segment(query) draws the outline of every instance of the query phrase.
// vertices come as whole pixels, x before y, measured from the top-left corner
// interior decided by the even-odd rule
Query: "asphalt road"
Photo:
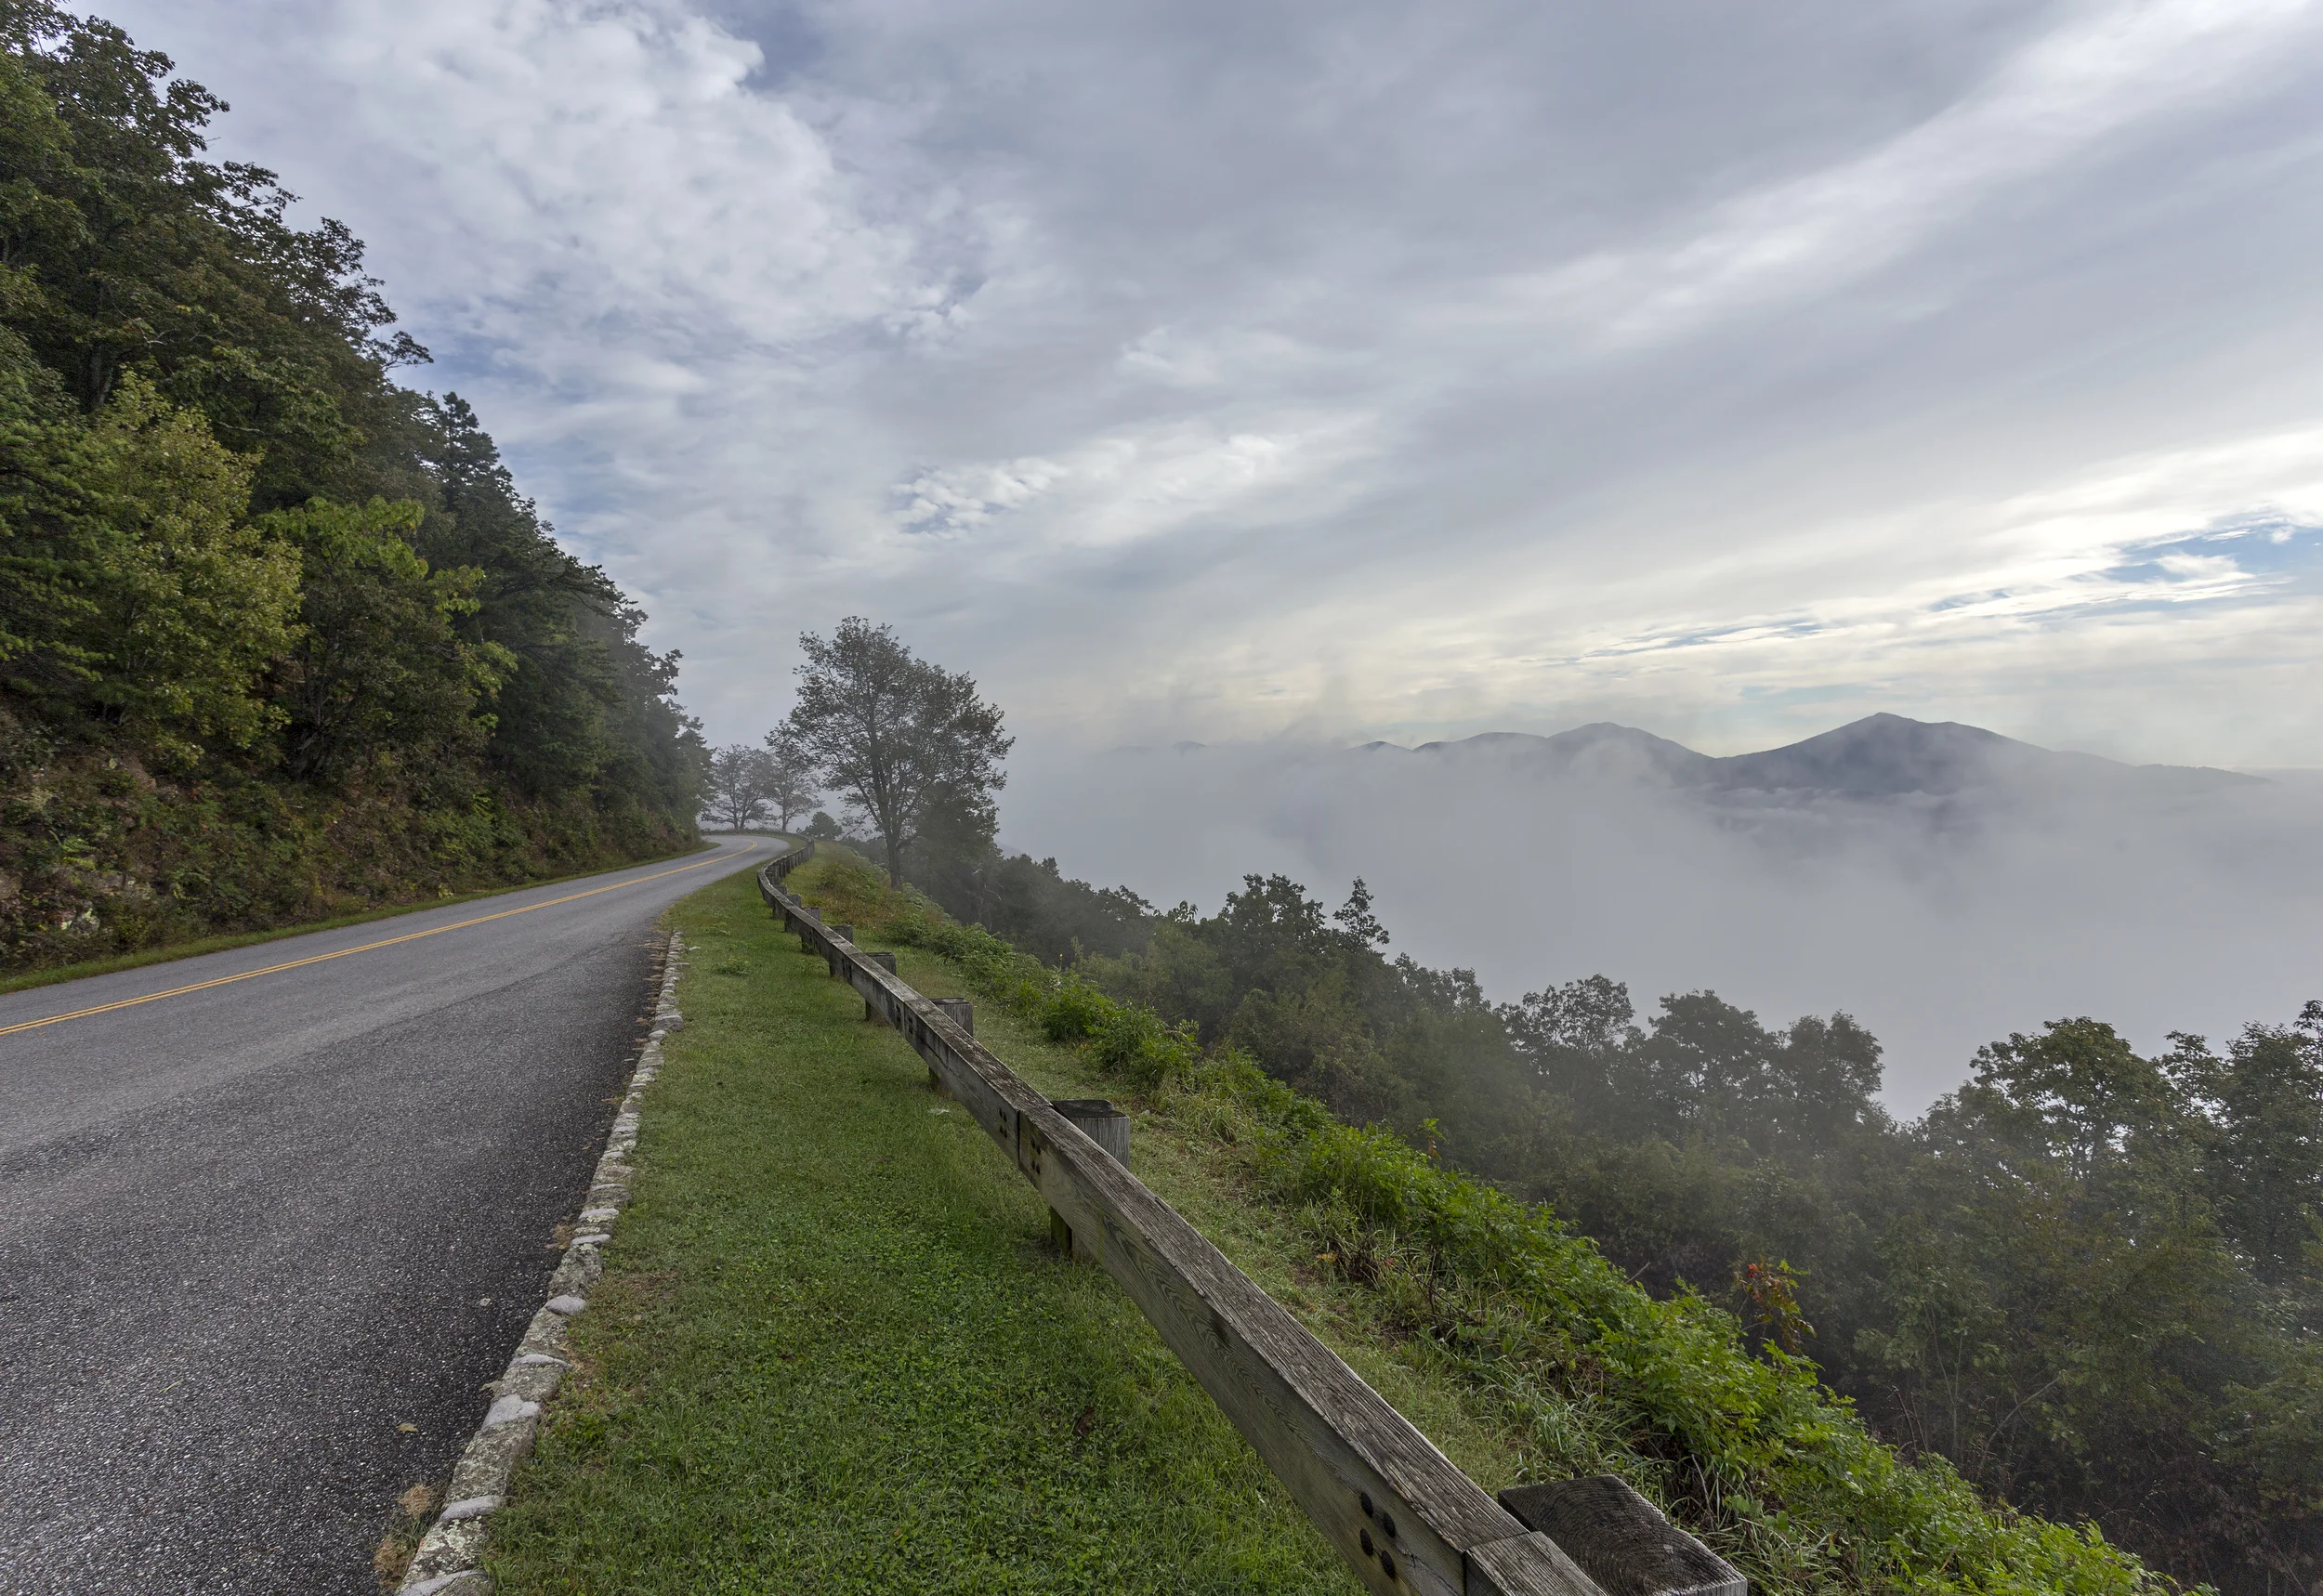
[[[110,1596],[117,1592],[376,1593],[371,1557],[402,1489],[446,1476],[555,1267],[552,1230],[577,1211],[650,1009],[655,918],[678,896],[768,857],[769,844],[726,840],[717,853],[0,997],[0,1592]],[[31,1023],[346,950],[342,956],[38,1026]]]

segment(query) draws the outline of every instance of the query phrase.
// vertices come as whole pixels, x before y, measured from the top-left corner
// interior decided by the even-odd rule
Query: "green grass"
[[[637,1196],[576,1340],[581,1363],[493,1534],[505,1591],[1352,1590],[1299,1513],[1102,1273],[1055,1256],[1038,1200],[965,1116],[926,1090],[924,1066],[766,916],[747,875],[700,891],[673,912],[696,948],[681,998],[689,1018],[649,1101]],[[1633,1480],[1770,1590],[2148,1596],[2168,1585],[2091,1530],[2047,1524],[1981,1500],[1939,1461],[1913,1465],[1878,1444],[1802,1363],[1752,1352],[1730,1316],[1697,1298],[1650,1299],[1544,1210],[1524,1208],[1382,1131],[1342,1126],[1235,1053],[1203,1054],[1152,1015],[1043,968],[977,928],[957,926],[844,849],[827,849],[791,882],[868,947],[894,935],[904,978],[935,997],[977,992],[978,1037],[1050,1096],[1134,1094],[1135,1172],[1355,1367],[1483,1487],[1610,1469]]]
[[[692,948],[680,1001],[689,1019],[647,1101],[635,1195],[573,1339],[578,1363],[492,1530],[492,1569],[503,1592],[987,1591],[1347,1592],[1358,1589],[1265,1469],[1102,1271],[1056,1255],[1041,1201],[965,1114],[928,1090],[925,1066],[888,1027],[862,1021],[862,1002],[773,925],[744,873],[695,893],[672,913]],[[1033,1044],[996,1012],[978,1030],[1044,1091],[1086,1085],[1074,1054]],[[1195,1158],[1169,1137],[1149,1135],[1132,1161],[1173,1200],[1204,1197]],[[1296,1238],[1256,1219],[1216,1236],[1231,1254],[1267,1253],[1277,1284],[1295,1292]],[[937,996],[959,990],[956,975],[930,955],[902,950],[904,977]],[[1234,1208],[1220,1187],[1186,1209],[1199,1225]],[[1300,1310],[1327,1322],[1331,1304],[1293,1296]]]
[[[122,971],[397,917],[424,910],[453,907],[486,898],[688,857],[705,850],[696,847],[610,866],[598,866],[563,875],[404,904],[387,906],[258,931],[213,935],[51,967],[23,971],[0,977],[0,995]]]
[[[1775,1596],[1881,1592],[2146,1596],[2174,1588],[2088,1527],[2045,1523],[1982,1499],[1938,1458],[1912,1462],[1880,1443],[1806,1363],[1754,1349],[1732,1315],[1691,1292],[1660,1301],[1641,1290],[1548,1210],[1521,1205],[1380,1127],[1353,1128],[1270,1079],[1257,1061],[1230,1048],[1205,1052],[1157,1014],[1036,962],[980,928],[957,924],[921,896],[891,891],[870,862],[833,848],[794,877],[825,915],[949,960],[986,1001],[1074,1052],[1059,1055],[1080,1092],[1094,1079],[1129,1092],[1176,1162],[1144,1156],[1140,1171],[1262,1283],[1302,1315],[1483,1485],[1608,1472],[1621,1475]]]

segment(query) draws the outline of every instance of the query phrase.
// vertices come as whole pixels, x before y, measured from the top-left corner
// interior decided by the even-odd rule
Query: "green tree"
[[[955,805],[987,801],[1005,782],[1000,763],[1015,740],[1002,733],[1003,712],[980,700],[973,678],[916,659],[889,628],[849,616],[829,638],[802,634],[798,700],[783,729],[813,756],[823,782],[845,792],[880,836],[891,883],[901,885],[905,858],[934,800]]]
[[[86,412],[103,408],[125,372],[141,371],[171,402],[200,410],[217,437],[254,460],[253,480],[260,508],[298,502],[360,476],[365,442],[394,428],[411,405],[387,380],[392,366],[427,359],[410,338],[381,339],[393,316],[361,267],[362,246],[342,224],[327,220],[303,232],[286,222],[290,197],[263,168],[203,161],[205,124],[225,105],[200,85],[171,76],[172,62],[101,20],[74,18],[42,0],[5,0],[0,13],[0,160],[9,179],[0,192],[0,256],[30,287],[11,308],[11,322]]]
[[[2018,1034],[1979,1049],[1973,1080],[1960,1092],[1949,1117],[1985,1128],[1996,1147],[2020,1149],[2027,1158],[2062,1160],[2067,1174],[2076,1182],[2088,1181],[2119,1165],[2132,1135],[2173,1119],[2177,1105],[2171,1082],[2159,1066],[2137,1055],[2109,1025],[2084,1017],[2051,1022],[2038,1038]]]
[[[822,794],[816,778],[816,762],[810,752],[784,728],[779,728],[766,735],[764,749],[765,798],[776,815],[778,829],[788,833],[793,819],[799,814],[811,809]]]
[[[584,788],[596,779],[610,754],[605,717],[622,691],[607,645],[621,630],[622,595],[600,570],[582,565],[558,546],[532,502],[519,494],[493,442],[466,401],[453,393],[427,410],[429,428],[422,447],[442,506],[422,530],[418,547],[438,566],[471,567],[482,572],[466,634],[507,650],[516,662],[502,687],[497,725],[488,752],[491,763],[527,795],[545,796]]]
[[[53,374],[36,362],[15,334],[0,328],[0,687],[20,704],[51,713],[73,713],[82,688],[96,678],[98,660],[86,634],[98,612],[86,589],[103,544],[119,534],[98,514],[89,484],[83,480],[85,430]]]
[[[480,573],[469,568],[433,571],[409,543],[424,517],[418,503],[376,500],[353,507],[317,499],[295,510],[275,512],[261,520],[265,531],[297,551],[301,575],[302,635],[281,663],[281,700],[290,715],[284,737],[288,767],[295,778],[335,783],[390,752],[406,762],[439,765],[479,752],[494,722],[480,712],[515,663],[495,643],[468,641],[457,632],[458,618],[474,613]]]
[[[2310,1002],[2294,1027],[2250,1026],[2233,1044],[2225,1068],[2208,1071],[2219,1134],[2212,1184],[2222,1222],[2262,1281],[2273,1286],[2316,1282],[2318,1241],[2323,1241],[2323,1004]]]
[[[707,794],[712,813],[728,831],[740,832],[759,821],[767,808],[768,763],[763,751],[739,744],[714,750],[707,764]]]
[[[393,370],[426,354],[398,334],[355,237],[336,222],[291,227],[292,197],[264,170],[206,160],[207,125],[222,103],[110,24],[31,0],[0,0],[0,954],[12,963],[80,958],[209,930],[251,929],[458,883],[479,885],[663,851],[692,834],[702,758],[699,729],[674,697],[678,657],[646,646],[643,616],[601,572],[572,559],[514,485],[480,424],[454,395],[439,404],[393,383]]]
[[[199,757],[199,737],[243,749],[282,718],[261,692],[263,672],[293,642],[298,601],[296,556],[246,521],[251,465],[216,444],[200,414],[168,406],[141,376],[128,374],[88,429],[79,465],[95,511],[113,531],[92,551],[84,589],[94,608],[85,636],[93,672],[87,694],[95,713],[147,741],[156,752],[183,764]]]
[[[2293,1567],[2303,1532],[2290,1516],[2256,1520],[2239,1504],[2262,1487],[2245,1432],[2252,1390],[2276,1389],[2298,1354],[2220,1230],[2204,1168],[2217,1154],[2216,1130],[2184,1087],[2200,1075],[2185,1047],[2169,1062],[2142,1058],[2110,1027],[2084,1016],[1980,1049],[1974,1079],[1932,1109],[1919,1134],[1928,1160],[1910,1208],[1890,1234],[1887,1278],[1894,1328],[1876,1340],[1908,1427],[1940,1446],[1970,1477],[2049,1517],[2095,1519],[2112,1536],[2194,1578],[2232,1579],[2242,1569]]]

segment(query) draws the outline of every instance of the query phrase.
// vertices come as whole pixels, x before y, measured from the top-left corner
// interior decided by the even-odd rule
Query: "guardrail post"
[[[1050,1106],[1091,1138],[1109,1156],[1126,1170],[1128,1162],[1130,1121],[1127,1114],[1107,1100],[1099,1099],[1051,1100]],[[1052,1239],[1062,1252],[1086,1262],[1103,1262],[1100,1253],[1083,1241],[1077,1242],[1070,1223],[1052,1207],[1049,1217]]]
[[[1125,1169],[1129,1163],[1130,1137],[1130,1119],[1126,1111],[1103,1099],[1052,1100],[1051,1106],[1079,1128]]]
[[[864,956],[892,975],[898,972],[897,955],[893,951],[880,950],[864,950]],[[872,999],[866,996],[864,1017],[866,1021],[886,1019],[886,1015],[878,1009]]]

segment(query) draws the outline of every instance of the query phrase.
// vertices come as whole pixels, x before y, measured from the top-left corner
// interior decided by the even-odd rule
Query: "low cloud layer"
[[[2020,771],[1940,796],[1707,791],[1670,785],[1638,765],[1608,760],[1554,775],[1520,753],[1247,744],[1190,750],[1029,751],[1004,804],[1004,839],[1102,884],[1122,882],[1164,906],[1186,897],[1211,912],[1245,872],[1284,871],[1335,905],[1361,875],[1401,951],[1430,964],[1472,966],[1496,1000],[1600,971],[1628,983],[1641,1011],[1664,993],[1708,987],[1778,1026],[1806,1013],[1852,1012],[1886,1044],[1888,1103],[1910,1114],[1963,1079],[1976,1045],[2054,1018],[2087,1014],[2114,1022],[2145,1049],[2162,1049],[2172,1029],[2225,1038],[2251,1018],[2281,1023],[2323,989],[2313,950],[2323,944],[2323,782],[2298,776],[2242,786],[2140,778],[2135,771]]]
[[[2154,759],[2323,764],[2315,637],[2323,616],[2323,393],[2312,356],[2323,225],[2323,8],[2299,0],[1928,0],[1888,7],[1366,5],[1042,7],[1020,0],[117,0],[109,12],[233,101],[217,152],[260,162],[370,240],[390,295],[440,363],[416,380],[468,393],[566,535],[644,599],[717,739],[755,735],[783,710],[795,634],[862,610],[987,684],[1023,728],[1057,740],[1398,736],[1618,719],[1660,725],[1718,750],[1765,745],[1871,708],[1975,721],[2044,741]]]

